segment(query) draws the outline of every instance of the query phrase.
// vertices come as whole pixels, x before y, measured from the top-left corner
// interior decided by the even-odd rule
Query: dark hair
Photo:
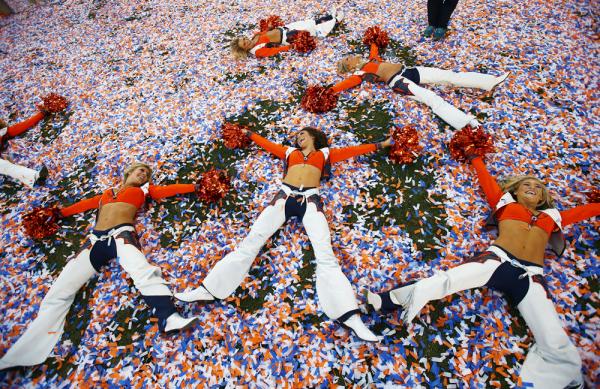
[[[300,131],[305,131],[309,133],[309,135],[313,138],[314,144],[315,149],[319,149],[328,147],[328,140],[325,134],[321,131],[313,127],[305,127]]]

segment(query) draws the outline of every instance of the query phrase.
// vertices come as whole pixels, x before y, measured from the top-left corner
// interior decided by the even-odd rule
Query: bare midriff
[[[383,81],[387,83],[391,78],[393,76],[398,72],[403,69],[404,66],[401,64],[385,63],[381,63],[378,68],[376,75]]]
[[[545,249],[549,238],[547,232],[536,226],[531,226],[526,222],[515,220],[505,220],[499,222],[499,235],[494,243],[509,252],[517,258],[538,264],[543,267]]]
[[[320,184],[321,170],[314,166],[307,164],[298,164],[289,168],[287,173],[283,181],[285,183],[297,187],[318,187]]]
[[[270,42],[279,43],[281,42],[281,31],[278,29],[272,29],[265,34],[269,38]],[[259,35],[255,35],[252,40],[253,45],[256,45],[258,41],[259,37]]]
[[[98,212],[97,222],[94,229],[99,230],[108,230],[118,225],[127,223],[133,225],[138,208],[134,205],[123,202],[115,202],[103,205],[102,205]]]

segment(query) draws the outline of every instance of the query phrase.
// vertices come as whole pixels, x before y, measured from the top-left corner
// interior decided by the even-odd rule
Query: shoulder
[[[320,152],[321,152],[326,160],[329,158],[330,153],[330,149],[327,147],[317,150]]]
[[[295,151],[300,151],[296,148],[294,147],[287,147],[285,155],[286,159],[287,158]]]

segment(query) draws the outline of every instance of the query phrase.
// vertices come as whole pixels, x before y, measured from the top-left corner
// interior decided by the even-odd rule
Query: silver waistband
[[[486,250],[494,253],[500,258],[502,262],[509,262],[512,266],[523,269],[526,273],[518,277],[523,278],[526,276],[540,275],[544,275],[543,267],[539,266],[528,266],[524,265],[518,261],[508,256],[508,255],[504,250],[497,246],[492,245]]]
[[[308,190],[302,191],[297,191],[292,189],[285,184],[281,184],[281,189],[285,192],[287,196],[293,195],[294,196],[298,196],[309,197],[316,194],[318,195],[319,193],[319,189],[317,188],[313,188]]]
[[[135,233],[135,228],[132,226],[128,225],[116,228],[110,230],[105,234],[99,237],[93,233],[89,234],[88,238],[89,238],[93,246],[97,241],[101,241],[108,240],[108,244],[110,244],[110,240],[121,233],[127,231],[134,231]]]

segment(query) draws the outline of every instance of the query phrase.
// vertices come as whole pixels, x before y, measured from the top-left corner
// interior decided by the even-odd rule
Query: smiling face
[[[129,173],[125,179],[124,185],[131,186],[141,187],[148,182],[150,178],[151,172],[147,167],[142,166],[138,166]]]
[[[355,70],[360,62],[362,61],[362,57],[358,56],[348,56],[338,61],[337,66],[337,70],[339,74],[341,74],[349,72]]]
[[[247,51],[251,50],[253,45],[251,40],[248,38],[243,37],[238,39],[238,44],[240,48]]]
[[[311,148],[313,149],[315,148],[314,143],[314,138],[310,135],[308,131],[302,130],[296,136],[296,143],[299,148],[303,150]]]
[[[543,198],[544,185],[540,181],[536,179],[531,178],[527,178],[522,181],[516,191],[515,193],[518,203],[535,205],[536,206],[542,202]]]

